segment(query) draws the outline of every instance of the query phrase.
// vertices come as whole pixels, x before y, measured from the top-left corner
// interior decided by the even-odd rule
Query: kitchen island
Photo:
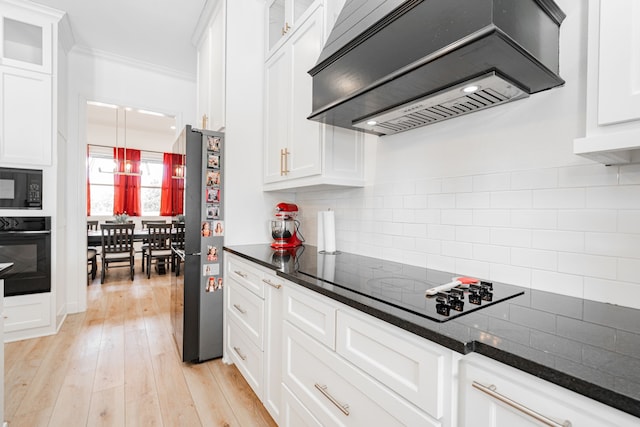
[[[276,253],[267,244],[224,247],[225,251],[273,271],[277,276],[451,350],[461,355],[476,353],[640,418],[640,310],[502,284],[522,294],[479,310],[448,320],[425,314],[422,309],[408,310],[395,304],[400,289],[384,289],[385,282],[378,279],[392,277],[413,289],[406,293],[416,300],[415,286],[422,286],[425,290],[435,284],[447,282],[456,275],[378,259],[350,254],[328,255],[318,254],[315,247],[307,246],[290,252]],[[414,303],[418,308],[423,305],[420,299]]]

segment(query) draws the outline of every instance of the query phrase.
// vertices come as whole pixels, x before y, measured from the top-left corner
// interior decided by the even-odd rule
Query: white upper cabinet
[[[56,136],[55,115],[57,104],[56,92],[57,82],[58,24],[64,15],[63,13],[31,2],[12,0],[0,0],[0,164],[25,166],[36,165],[52,165],[54,143]]]
[[[588,2],[588,11],[589,17],[587,85],[587,116],[586,137],[574,140],[574,153],[605,164],[640,163],[640,26],[640,2],[633,0],[594,0]]]
[[[267,5],[267,52],[272,52],[287,38],[293,33],[296,29],[308,16],[312,9],[311,6],[317,6],[318,0],[268,0]]]
[[[327,7],[324,1],[308,2],[294,1],[291,10],[284,9],[283,17],[291,13],[296,25],[290,27],[275,45],[276,49],[270,51],[265,65],[264,158],[264,187],[266,191],[300,188],[319,185],[364,186],[364,133],[338,128],[306,119],[312,108],[312,78],[307,72],[316,64],[326,38],[327,21],[336,18],[330,12],[335,8]],[[270,44],[275,9],[278,1],[267,3],[268,37]],[[289,2],[280,2],[286,6]]]
[[[199,30],[200,34],[197,40],[197,56],[198,60],[197,69],[197,115],[194,126],[217,131],[223,131],[226,123],[226,92],[225,88],[226,82],[225,64],[226,46],[226,25],[226,1],[217,1],[209,13],[202,13],[208,18]]]
[[[1,2],[2,6],[0,13],[0,27],[2,35],[2,42],[0,46],[0,60],[2,65],[17,67],[33,71],[52,73],[53,45],[53,28],[54,24],[50,16],[31,9],[27,7],[18,7],[9,3]]]

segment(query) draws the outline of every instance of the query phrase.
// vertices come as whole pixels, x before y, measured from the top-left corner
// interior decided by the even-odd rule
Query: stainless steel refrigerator
[[[177,216],[176,220],[184,220],[184,248],[176,248],[181,260],[172,275],[171,305],[173,333],[182,360],[186,362],[200,362],[221,357],[223,350],[223,259],[224,226],[223,182],[224,160],[224,134],[216,132],[195,129],[187,125],[174,144],[173,152],[180,155],[182,165],[174,167],[175,180],[184,179],[184,194],[183,217]]]

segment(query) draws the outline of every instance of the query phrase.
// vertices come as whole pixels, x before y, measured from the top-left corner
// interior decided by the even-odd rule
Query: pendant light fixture
[[[130,160],[127,159],[127,111],[130,108],[124,108],[124,140],[123,157],[121,160],[118,141],[119,127],[119,111],[120,107],[115,108],[116,113],[115,142],[115,153],[114,166],[111,171],[106,171],[99,169],[101,173],[111,173],[116,175],[135,176],[141,176],[143,172],[133,172],[133,166]],[[122,169],[119,165],[123,164]]]

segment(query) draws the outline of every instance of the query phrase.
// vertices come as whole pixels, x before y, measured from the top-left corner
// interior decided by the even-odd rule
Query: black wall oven
[[[5,288],[5,296],[12,296],[47,292],[51,292],[51,217],[0,217],[0,263],[13,262],[14,266],[1,276],[4,280]]]

